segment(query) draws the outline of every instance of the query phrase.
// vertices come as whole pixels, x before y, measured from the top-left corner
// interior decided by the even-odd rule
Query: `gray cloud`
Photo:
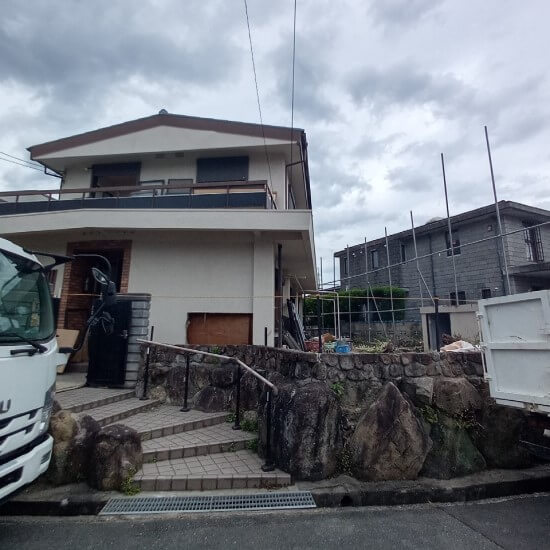
[[[369,5],[369,12],[376,23],[385,26],[398,26],[409,25],[423,18],[438,8],[442,0],[385,0],[378,2],[374,2]]]
[[[474,103],[475,97],[473,90],[451,74],[439,74],[429,73],[418,69],[410,62],[403,62],[387,67],[380,67],[368,66],[350,76],[348,82],[348,90],[356,104],[366,104],[379,115],[392,108],[403,108],[409,105],[427,105],[437,109],[438,113],[456,114],[459,109]]]
[[[550,136],[550,87],[546,65],[548,4],[542,0],[535,0],[522,6],[490,0],[477,4],[474,18],[468,4],[438,0],[346,0],[336,3],[326,0],[305,0],[298,2],[295,125],[306,129],[308,135],[317,253],[327,259],[333,251],[368,237],[380,237],[386,224],[390,233],[409,227],[408,210],[413,209],[418,220],[444,212],[439,153],[446,155],[452,213],[491,203],[491,191],[482,125],[489,127],[500,198],[549,206]],[[0,150],[23,157],[28,145],[158,112],[161,107],[184,114],[258,122],[258,116],[242,2],[190,0],[96,1],[57,0],[3,1],[0,25]],[[263,111],[265,123],[287,125],[290,121],[291,38],[293,1],[248,0]],[[57,182],[38,172],[0,162],[0,188],[48,188]]]

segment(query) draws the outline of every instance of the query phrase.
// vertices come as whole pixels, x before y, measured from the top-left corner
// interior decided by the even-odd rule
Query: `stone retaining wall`
[[[268,377],[276,377],[275,373],[289,380],[318,380],[324,382],[339,393],[345,408],[362,408],[370,404],[384,383],[391,380],[399,386],[407,379],[429,377],[465,377],[481,391],[485,392],[481,354],[477,352],[463,353],[355,353],[345,354],[304,352],[260,346],[242,346],[204,347],[196,346],[198,350],[209,351],[237,358]],[[172,396],[182,394],[173,385],[182,383],[182,377],[168,374],[174,368],[183,369],[185,357],[175,351],[152,347],[150,363],[150,387],[164,386]],[[191,355],[191,375],[192,381],[191,398],[195,389],[202,389],[201,378],[205,383],[209,377],[203,368],[219,363],[214,359],[199,354]],[[143,368],[140,371],[140,389]]]
[[[481,353],[447,353],[319,354],[257,346],[197,347],[197,349],[238,358],[273,382],[280,391],[272,400],[272,429],[270,437],[276,465],[298,479],[322,479],[342,472],[366,480],[414,479],[418,476],[449,479],[489,468],[528,467],[533,461],[518,443],[526,428],[526,418],[523,411],[496,406],[490,397],[483,373]],[[189,398],[197,409],[208,411],[229,410],[235,405],[236,365],[230,361],[191,354]],[[180,405],[183,401],[186,355],[153,346],[151,354],[149,384],[151,396]],[[267,436],[264,420],[266,403],[265,388],[255,377],[245,374],[241,383],[241,408],[258,412],[260,453],[264,450]],[[141,367],[137,393],[141,395],[143,372]]]

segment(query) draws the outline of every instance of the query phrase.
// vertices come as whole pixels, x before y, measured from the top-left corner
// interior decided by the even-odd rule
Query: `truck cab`
[[[42,265],[34,255],[4,239],[0,239],[0,503],[16,490],[31,482],[47,470],[50,461],[53,439],[47,432],[53,405],[58,354],[51,296]]]

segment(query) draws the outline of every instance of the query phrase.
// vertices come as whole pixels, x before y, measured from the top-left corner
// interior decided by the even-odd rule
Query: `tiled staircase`
[[[179,406],[166,405],[152,399],[143,401],[136,398],[133,390],[122,390],[85,387],[60,393],[56,397],[63,409],[90,415],[103,426],[120,423],[135,429],[140,435],[143,442],[144,464],[142,470],[136,473],[134,480],[142,491],[179,491],[273,487],[290,485],[290,475],[278,470],[266,473],[261,470],[262,462],[258,455],[246,447],[256,438],[255,434],[241,430],[234,430],[227,421],[229,413],[205,413],[194,410],[182,413]]]

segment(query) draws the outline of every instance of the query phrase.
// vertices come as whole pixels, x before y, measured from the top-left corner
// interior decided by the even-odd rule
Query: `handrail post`
[[[190,362],[190,357],[187,353],[186,358],[185,378],[184,397],[184,401],[183,406],[180,410],[182,411],[180,412],[187,412],[190,410],[188,406],[188,394],[189,384]]]
[[[151,347],[152,346],[148,345],[146,355],[146,359],[144,371],[144,376],[143,391],[142,396],[139,400],[148,400],[147,393],[148,382],[149,374],[150,359],[151,351]],[[150,340],[153,341],[154,331],[154,326],[151,326]]]
[[[439,297],[435,296],[434,299],[434,311],[435,331],[436,347],[436,351],[439,351],[441,346],[440,322],[439,313]]]
[[[261,467],[262,471],[267,472],[273,471],[275,468],[272,458],[271,447],[271,391],[268,387],[266,394],[266,437],[265,460],[265,464]]]
[[[234,430],[241,430],[240,421],[240,396],[241,374],[241,370],[240,365],[237,364],[236,397],[235,425],[233,427]]]
[[[317,325],[318,347],[318,353],[322,353],[323,349],[322,332],[322,325],[321,306],[321,302],[320,295],[317,295],[316,299],[317,321]]]

